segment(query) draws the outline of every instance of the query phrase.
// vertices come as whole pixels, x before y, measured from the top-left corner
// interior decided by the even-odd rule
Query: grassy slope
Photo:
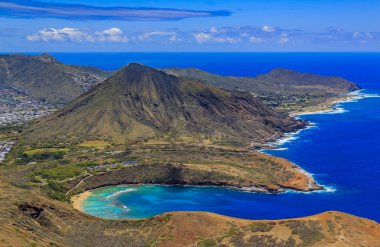
[[[170,247],[179,246],[258,246],[262,247],[273,246],[380,246],[380,225],[373,221],[338,212],[328,212],[313,216],[297,219],[270,221],[256,221],[239,219],[201,212],[189,212],[169,213],[143,220],[119,221],[105,220],[86,215],[72,208],[65,203],[48,199],[36,190],[29,190],[15,187],[11,185],[1,177],[0,182],[1,199],[0,212],[0,246],[160,246]]]
[[[208,184],[238,187],[253,187],[259,190],[274,192],[278,192],[288,188],[299,190],[313,190],[319,188],[311,177],[300,171],[299,167],[281,158],[277,158],[240,148],[234,148],[216,147],[204,145],[199,146],[182,144],[138,145],[127,147],[101,143],[90,142],[94,145],[89,147],[89,142],[70,145],[63,144],[59,147],[34,148],[30,146],[23,146],[20,141],[8,156],[2,169],[3,173],[15,184],[22,187],[43,189],[44,193],[52,198],[62,200],[69,200],[67,192],[79,184],[82,179],[86,178],[85,183],[72,192],[77,193],[82,191],[107,185],[126,183],[162,183],[204,185]],[[134,161],[135,165],[122,166],[121,162]]]
[[[210,185],[228,186],[240,188],[250,188],[262,191],[278,192],[288,188],[298,190],[314,190],[320,188],[314,183],[313,179],[298,171],[296,166],[283,159],[269,157],[265,155],[247,154],[242,155],[226,155],[222,158],[216,159],[205,159],[201,161],[197,159],[198,163],[150,163],[130,166],[94,176],[88,177],[77,188],[76,192],[80,192],[109,185],[125,184],[148,183],[175,184]],[[79,184],[80,178],[72,181],[68,188],[72,188],[75,184]],[[214,155],[210,153],[207,155]]]

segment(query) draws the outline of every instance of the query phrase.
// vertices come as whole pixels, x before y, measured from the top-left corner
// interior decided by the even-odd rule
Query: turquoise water
[[[280,145],[280,149],[265,152],[286,158],[294,162],[312,174],[319,183],[328,187],[329,191],[309,193],[289,192],[273,195],[243,192],[221,188],[211,187],[151,186],[128,186],[99,189],[85,202],[84,212],[106,218],[142,218],[170,211],[209,211],[230,216],[253,219],[275,219],[304,216],[318,213],[328,210],[337,210],[380,221],[380,97],[367,97],[356,102],[343,103],[335,114],[322,114],[301,116],[305,119],[315,123],[314,127],[303,131]],[[115,69],[130,62],[141,62],[154,67],[198,67],[212,72],[237,76],[248,76],[266,72],[271,69],[281,67],[328,75],[339,75],[356,82],[364,88],[366,94],[380,94],[380,53],[248,53],[214,54],[210,53],[198,54],[167,53],[73,54],[65,54],[54,54],[64,62],[85,65],[95,65],[108,69]]]

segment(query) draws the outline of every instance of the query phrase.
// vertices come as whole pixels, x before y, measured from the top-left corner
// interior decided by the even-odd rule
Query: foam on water
[[[302,194],[307,194],[324,193],[334,193],[338,190],[337,189],[335,186],[331,186],[331,185],[328,186],[320,185],[324,187],[324,190],[307,191],[301,191],[291,190],[287,190],[283,193],[287,193]]]
[[[107,196],[106,199],[108,200],[114,198],[123,194],[131,192],[136,191],[136,189],[130,188],[120,191],[112,193],[112,194]]]
[[[340,104],[336,105],[333,109],[333,110],[325,112],[315,113],[316,114],[340,114],[348,112],[348,110],[347,110],[342,107],[336,107],[341,105],[338,105]]]
[[[343,100],[339,102],[338,103],[339,106],[342,103],[346,103],[357,102],[362,99],[369,98],[379,98],[380,96],[379,94],[370,93],[366,93],[364,89],[360,90],[359,90],[346,94],[349,96],[353,96],[345,100]]]
[[[362,99],[369,98],[376,98],[380,97],[380,95],[379,94],[375,94],[365,93],[363,89],[362,90],[358,90],[353,92],[348,93],[345,95],[349,97],[348,98],[340,101],[337,101],[331,108],[333,109],[326,111],[319,111],[307,113],[302,113],[298,114],[298,116],[307,115],[313,115],[332,114],[340,114],[349,112],[348,110],[344,108],[342,104],[346,103],[350,103],[357,102]]]
[[[270,149],[262,149],[258,151],[264,154],[266,150],[287,150],[287,148],[283,147],[281,147],[287,143],[297,140],[299,138],[299,134],[303,131],[311,129],[317,127],[316,123],[310,122],[309,121],[309,125],[305,128],[298,130],[294,132],[287,133],[281,138],[273,142],[267,144],[268,147],[270,147]]]
[[[298,116],[307,115],[311,115],[332,114],[340,114],[350,112],[341,105],[345,103],[350,103],[357,102],[362,99],[369,98],[379,98],[380,96],[379,94],[364,93],[364,89],[361,90],[358,90],[347,94],[350,98],[337,102],[333,107],[331,111],[323,111],[312,113],[300,114],[295,118],[301,118]],[[310,122],[309,121],[309,125],[305,128],[294,132],[287,133],[281,138],[276,141],[269,143],[268,146],[271,147],[271,150],[286,150],[288,149],[282,146],[290,142],[297,140],[299,137],[299,135],[302,131],[317,127],[316,123]],[[268,149],[263,149],[258,152],[264,153]]]
[[[281,151],[288,150],[288,148],[283,147],[279,148],[281,147],[272,149],[273,150]]]
[[[365,90],[364,89],[360,89],[362,90],[358,90],[353,92],[348,93],[347,95],[357,96],[363,98],[376,98],[380,97],[380,95],[378,94],[369,93],[365,93]]]

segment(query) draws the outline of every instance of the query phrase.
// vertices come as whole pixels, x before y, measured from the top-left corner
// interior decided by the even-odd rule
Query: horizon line
[[[106,54],[107,53],[140,53],[380,53],[380,51],[0,51],[0,54],[29,54],[36,53],[40,54],[47,53],[83,53],[81,54],[88,53],[102,53]]]

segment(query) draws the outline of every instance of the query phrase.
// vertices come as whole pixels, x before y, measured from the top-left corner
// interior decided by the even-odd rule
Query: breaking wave
[[[131,188],[130,188],[120,191],[115,192],[110,195],[109,195],[105,198],[108,200],[123,194],[135,191],[136,191],[138,190]]]

